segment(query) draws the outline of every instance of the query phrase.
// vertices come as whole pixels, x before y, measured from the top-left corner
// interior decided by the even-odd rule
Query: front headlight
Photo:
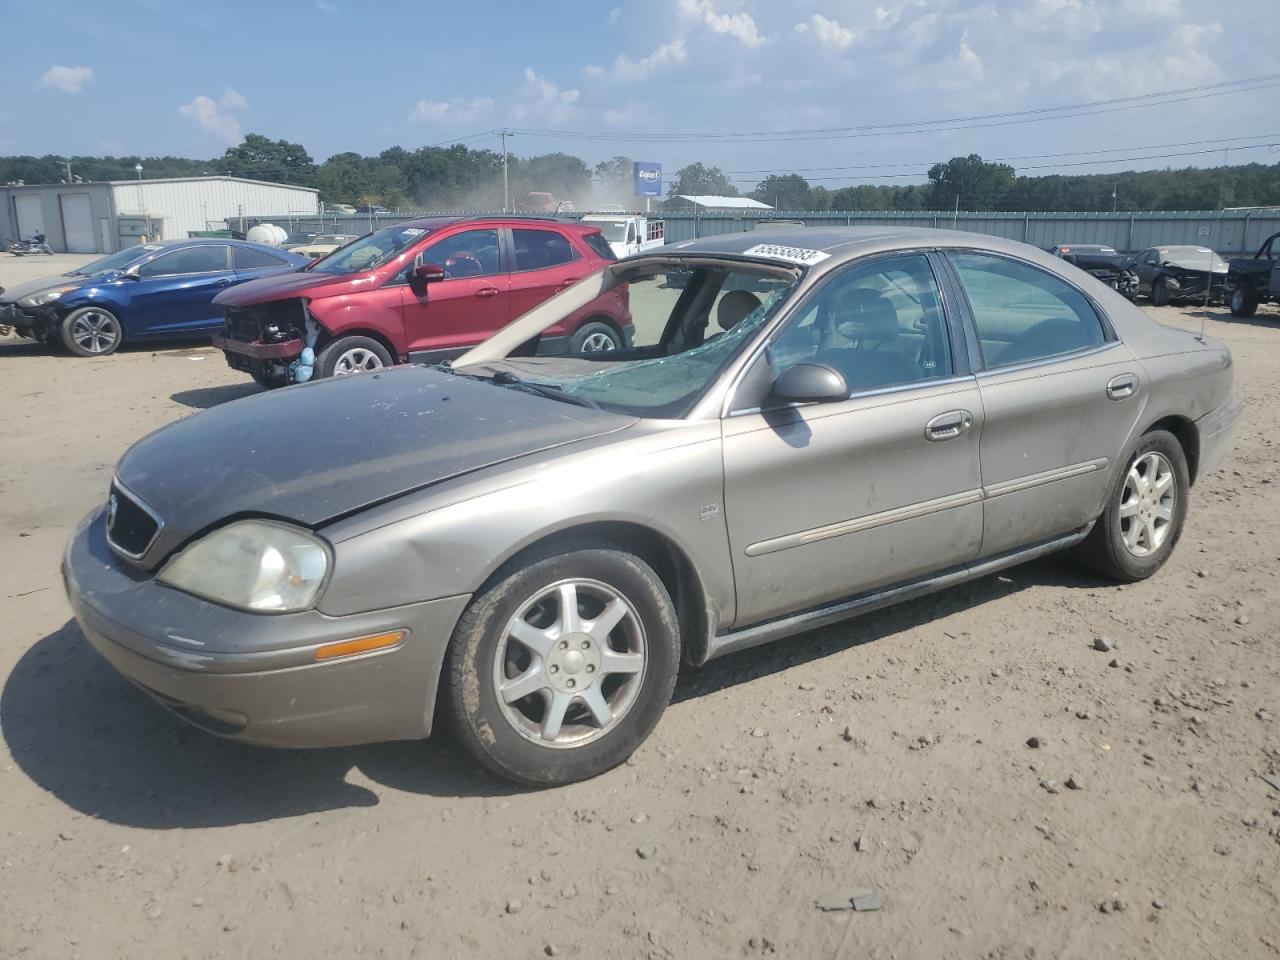
[[[218,529],[187,547],[169,561],[157,576],[160,582],[219,603],[254,612],[295,612],[312,607],[324,582],[330,561],[329,551],[321,540],[306,531],[279,523],[260,520],[244,520]]]
[[[70,292],[79,288],[78,283],[42,291],[19,301],[19,305],[25,307],[37,307],[47,304],[56,300],[66,293]]]

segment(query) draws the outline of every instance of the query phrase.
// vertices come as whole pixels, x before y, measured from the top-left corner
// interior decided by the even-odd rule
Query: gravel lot
[[[687,676],[655,736],[625,767],[569,789],[522,792],[480,773],[446,741],[315,752],[272,751],[228,743],[183,726],[114,674],[82,641],[63,596],[57,564],[73,523],[103,499],[115,459],[148,430],[257,390],[207,346],[129,349],[103,361],[45,355],[27,343],[0,342],[6,413],[0,429],[0,958],[326,957],[687,958],[752,956],[894,958],[1247,958],[1280,956],[1280,792],[1259,777],[1280,772],[1280,499],[1276,418],[1271,408],[1280,394],[1280,311],[1264,307],[1253,321],[1234,321],[1219,308],[1205,314],[1207,331],[1231,344],[1246,410],[1232,461],[1196,486],[1185,536],[1169,565],[1150,582],[1120,588],[1084,578],[1064,559],[1042,561],[896,609],[719,662]],[[2,258],[0,285],[8,285],[87,258]],[[880,894],[879,912],[820,912],[814,902],[860,889]],[[1199,326],[1202,311],[1163,309],[1162,322]]]

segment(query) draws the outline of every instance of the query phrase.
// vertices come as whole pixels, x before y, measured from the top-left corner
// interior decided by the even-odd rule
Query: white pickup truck
[[[600,228],[605,239],[617,256],[621,258],[660,246],[665,243],[665,224],[663,220],[650,219],[644,216],[622,213],[616,214],[590,214],[582,218],[582,223],[595,225]]]

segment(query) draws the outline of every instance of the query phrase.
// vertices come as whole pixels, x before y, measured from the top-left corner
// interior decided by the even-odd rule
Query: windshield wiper
[[[502,370],[495,373],[491,378],[494,383],[505,386],[511,386],[544,397],[594,409],[600,409],[599,405],[589,398],[565,393],[562,388],[536,382],[524,380],[509,371]]]

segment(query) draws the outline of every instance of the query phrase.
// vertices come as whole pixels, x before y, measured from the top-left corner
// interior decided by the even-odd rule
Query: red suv
[[[237,285],[214,299],[225,311],[225,335],[213,338],[231,367],[250,373],[264,387],[357,372],[407,361],[431,362],[455,357],[552,296],[616,259],[598,228],[531,218],[484,218],[434,217],[404,222],[375,231],[296,272]],[[538,353],[589,352],[622,348],[631,344],[632,327],[626,288],[618,288],[597,298],[539,340]]]

